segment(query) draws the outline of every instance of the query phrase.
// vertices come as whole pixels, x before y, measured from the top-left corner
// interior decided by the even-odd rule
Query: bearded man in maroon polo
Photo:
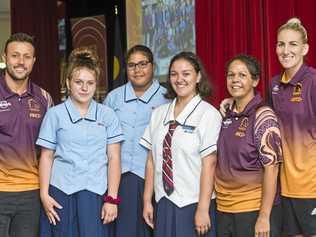
[[[43,117],[48,108],[52,105],[52,100],[49,94],[44,90],[30,81],[29,76],[33,68],[35,61],[35,50],[33,38],[25,33],[17,33],[10,36],[5,45],[3,57],[6,67],[4,74],[0,79],[0,189],[0,236],[3,237],[36,237],[38,232],[40,203],[39,194],[38,160],[35,143]]]

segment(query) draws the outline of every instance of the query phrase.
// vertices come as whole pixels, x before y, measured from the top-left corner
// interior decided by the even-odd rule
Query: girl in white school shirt
[[[149,149],[149,153],[146,167],[143,216],[147,224],[154,228],[154,236],[174,237],[215,236],[215,200],[213,194],[214,172],[216,161],[216,145],[221,123],[221,117],[219,113],[213,106],[201,99],[210,93],[210,89],[207,77],[201,64],[196,55],[190,52],[181,52],[172,58],[169,68],[166,97],[174,100],[173,101],[154,110],[151,121],[139,143]],[[171,141],[166,140],[172,131],[167,130],[176,124]],[[151,202],[154,191],[156,203],[155,212]]]
[[[72,51],[69,60],[67,72],[67,87],[70,95],[65,102],[50,109],[46,114],[41,127],[37,144],[42,147],[39,167],[40,181],[40,195],[43,206],[40,219],[40,237],[68,237],[72,236],[91,237],[109,237],[109,223],[117,217],[117,205],[119,201],[117,196],[120,179],[120,143],[123,139],[119,121],[113,110],[93,100],[100,72],[100,62],[95,52],[88,48],[79,48]],[[107,189],[107,196],[103,196]]]

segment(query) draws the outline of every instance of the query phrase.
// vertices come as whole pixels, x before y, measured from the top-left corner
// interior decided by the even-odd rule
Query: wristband
[[[113,196],[108,195],[104,196],[104,199],[103,199],[105,203],[110,203],[112,204],[119,205],[121,201],[120,197],[115,198],[111,197]]]

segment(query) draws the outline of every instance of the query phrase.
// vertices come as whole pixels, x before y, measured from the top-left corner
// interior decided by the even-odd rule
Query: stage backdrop
[[[253,55],[259,59],[263,68],[259,89],[264,96],[266,93],[272,76],[280,72],[280,67],[275,52],[276,39],[278,27],[284,23],[290,18],[295,16],[299,18],[308,31],[310,49],[306,59],[309,64],[316,67],[316,32],[315,28],[316,16],[316,1],[312,0],[240,0],[214,0],[210,1],[202,0],[196,0],[196,27],[197,53],[205,64],[208,72],[212,77],[212,81],[215,86],[215,94],[212,101],[217,106],[221,100],[228,95],[226,90],[225,75],[225,63],[232,57],[237,54],[244,53]]]
[[[98,54],[101,60],[101,69],[102,67],[100,78],[95,97],[96,101],[102,101],[104,98],[108,88],[107,71],[107,59],[106,36],[106,31],[105,18],[102,14],[98,16],[85,17],[79,18],[75,18],[71,19],[72,46],[75,48],[83,46],[88,46],[94,48]]]
[[[153,52],[156,64],[155,71],[155,76],[164,81],[166,76],[170,60],[174,55],[181,51],[191,51],[195,52],[195,11],[194,0],[185,0],[181,1],[169,0],[126,0],[127,28],[127,43],[129,48],[136,44],[143,44],[149,47]]]

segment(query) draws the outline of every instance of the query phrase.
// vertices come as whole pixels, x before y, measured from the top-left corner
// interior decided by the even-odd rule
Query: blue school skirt
[[[119,210],[118,217],[115,222],[114,232],[116,237],[149,237],[153,236],[152,230],[145,222],[143,218],[143,201],[144,183],[144,179],[130,172],[122,174],[121,179],[119,190],[119,195],[121,198],[121,202],[119,206]]]
[[[195,230],[194,221],[195,212],[197,207],[197,203],[191,204],[187,206],[180,208],[166,198],[162,198],[156,205],[155,214],[155,218],[154,222],[155,224],[154,233],[154,237],[198,237],[198,236]],[[202,237],[216,237],[216,222],[215,218],[216,208],[216,200],[212,198],[210,210],[211,222],[211,230],[206,234]]]
[[[95,193],[86,190],[80,191],[70,195],[68,195],[55,187],[50,185],[49,190],[49,194],[64,208],[60,209],[55,209],[61,220],[56,225],[50,224],[43,207],[41,208],[40,215],[40,237],[104,237],[110,237],[110,224],[103,225],[101,218],[101,211],[103,204],[103,197]]]

